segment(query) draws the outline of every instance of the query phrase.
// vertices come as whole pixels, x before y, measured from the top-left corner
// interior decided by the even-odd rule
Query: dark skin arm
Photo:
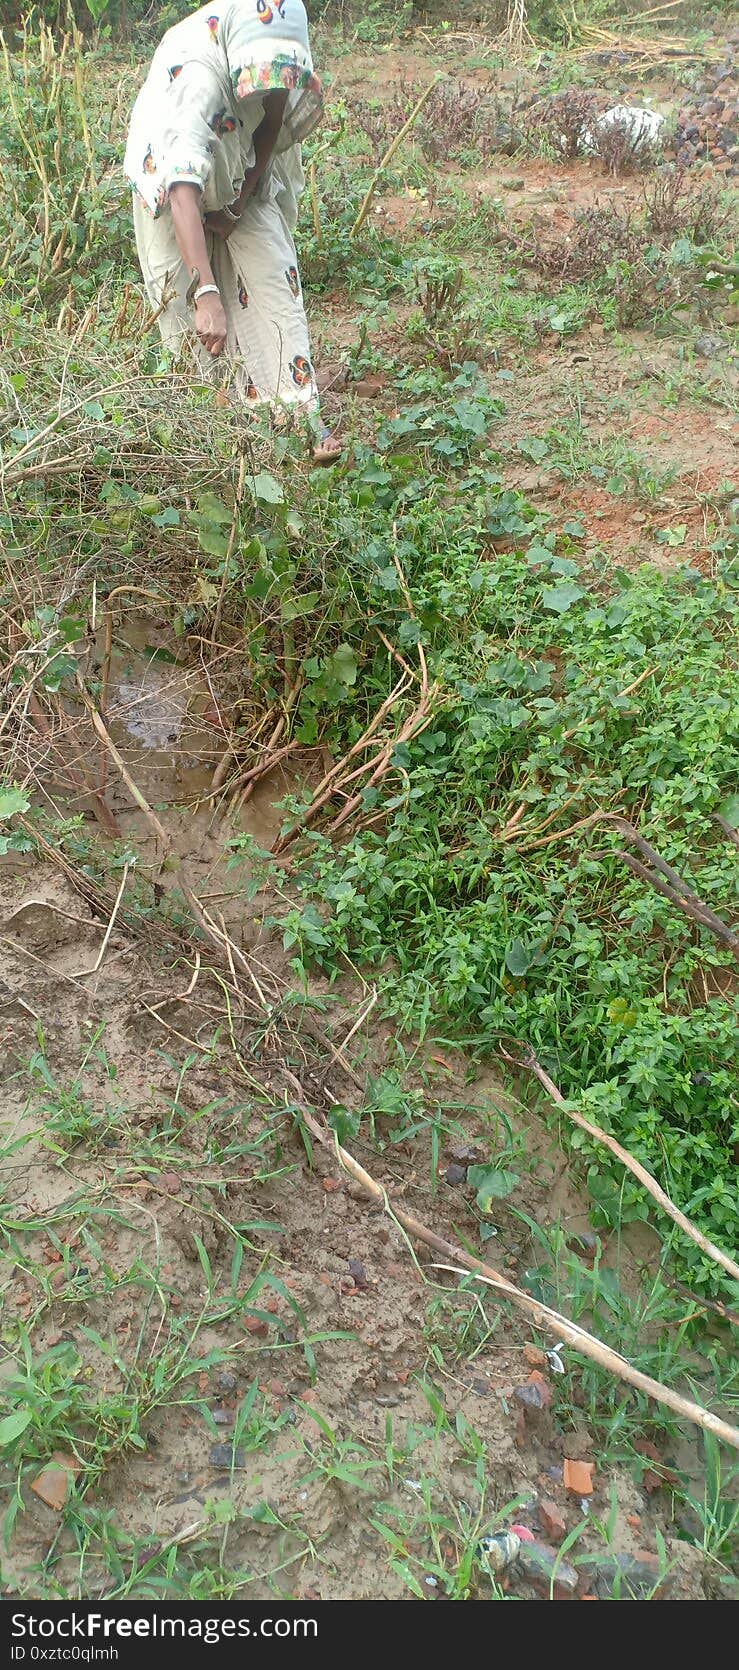
[[[183,182],[172,186],[169,195],[177,243],[187,272],[198,271],[200,285],[214,283],[214,278],[208,254],[200,202],[201,195],[195,184]],[[255,165],[247,172],[239,197],[231,207],[231,213],[239,215],[267,169],[281,128],[288,92],[268,92],[264,98],[264,116],[254,135]],[[220,297],[210,292],[195,305],[195,325],[199,339],[214,357],[218,357],[225,347],[227,331],[226,315]],[[234,223],[220,212],[205,215],[205,225],[226,240],[234,229]]]
[[[274,91],[264,94],[264,116],[253,137],[255,163],[246,175],[239,196],[230,207],[232,213],[240,217],[248,199],[253,193],[269,166],[281,128],[288,97],[287,91]],[[206,225],[226,240],[234,230],[234,224],[223,213],[215,212],[206,216]]]
[[[169,196],[176,239],[187,273],[197,270],[200,285],[215,283],[208,254],[200,206],[201,194],[199,188],[193,184],[184,182],[171,186]],[[219,294],[209,293],[195,305],[195,326],[199,339],[214,357],[218,357],[225,347],[227,331],[226,315]]]

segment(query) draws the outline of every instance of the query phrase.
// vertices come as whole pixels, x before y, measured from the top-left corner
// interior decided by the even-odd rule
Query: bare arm
[[[288,96],[287,91],[273,91],[264,95],[264,116],[254,135],[255,164],[246,177],[240,199],[246,200],[266,171],[273,154],[282,124]]]
[[[254,165],[247,171],[239,196],[230,206],[229,215],[219,211],[206,215],[206,225],[226,240],[231,234],[250,197],[269,166],[281,127],[288,96],[287,91],[274,91],[264,94],[264,116],[253,136],[255,159]]]
[[[169,195],[176,239],[187,273],[191,276],[195,270],[199,276],[199,285],[212,284],[214,280],[207,249],[205,233],[201,215],[199,187],[189,182],[172,185]],[[227,326],[226,315],[219,294],[210,293],[200,299],[195,308],[195,324],[198,336],[203,344],[214,357],[221,354],[226,343]]]

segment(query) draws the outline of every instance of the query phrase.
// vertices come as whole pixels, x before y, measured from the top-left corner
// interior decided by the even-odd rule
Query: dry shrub
[[[633,328],[650,321],[675,308],[683,298],[678,272],[670,269],[662,253],[643,249],[632,261],[618,260],[611,271],[612,293],[615,302],[617,322],[621,328]]]
[[[528,259],[539,272],[551,279],[569,283],[596,281],[607,274],[615,304],[617,321],[622,328],[633,327],[677,305],[681,296],[679,276],[669,265],[664,253],[646,239],[644,229],[627,211],[596,205],[581,212],[574,221],[571,235],[546,246],[536,243],[529,245]]]
[[[594,92],[574,87],[549,97],[532,107],[526,114],[523,125],[526,139],[538,148],[544,140],[553,152],[571,160],[587,149],[587,136],[591,131],[598,113],[598,101]]]
[[[617,260],[631,262],[640,258],[644,245],[644,235],[634,224],[630,214],[613,206],[602,206],[597,203],[576,215],[570,234],[546,245],[534,241],[528,252],[531,263],[538,271],[546,276],[570,282],[587,281],[601,276]]]
[[[727,221],[729,212],[721,202],[721,190],[718,182],[697,179],[689,176],[685,166],[669,165],[661,170],[644,193],[645,224],[647,229],[653,236],[672,239],[683,235],[699,246],[716,242]]]
[[[482,160],[496,153],[512,154],[521,144],[521,132],[517,124],[515,102],[506,108],[492,84],[481,88],[451,80],[439,82],[425,106],[419,126],[419,134],[425,154],[433,161],[474,149]]]
[[[504,105],[492,84],[480,87],[450,78],[440,82],[433,90],[418,121],[415,131],[416,138],[427,158],[436,161],[472,150],[483,160],[496,153],[512,154],[522,144],[522,135],[516,117],[516,103]],[[353,106],[354,119],[372,147],[374,159],[377,163],[404,123],[421,90],[401,83],[386,102],[377,104],[361,101]]]
[[[646,138],[625,119],[613,122],[605,127],[595,127],[589,148],[598,158],[612,177],[619,177],[623,174],[649,170],[657,166],[662,154],[662,148],[659,141]]]

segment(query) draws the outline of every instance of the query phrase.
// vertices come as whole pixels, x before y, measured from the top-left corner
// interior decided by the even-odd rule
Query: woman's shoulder
[[[205,5],[173,25],[162,37],[155,53],[155,61],[166,60],[167,64],[185,61],[190,56],[207,55],[209,45],[217,45],[225,16],[231,9],[231,2],[219,6],[216,0],[215,4]]]

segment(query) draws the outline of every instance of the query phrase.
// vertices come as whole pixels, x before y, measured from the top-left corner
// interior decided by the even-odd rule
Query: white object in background
[[[598,134],[616,126],[622,127],[630,139],[636,151],[643,144],[651,145],[658,142],[665,119],[661,114],[639,107],[617,105],[602,114],[594,124],[594,128],[583,133],[583,149],[593,152],[596,147]]]

